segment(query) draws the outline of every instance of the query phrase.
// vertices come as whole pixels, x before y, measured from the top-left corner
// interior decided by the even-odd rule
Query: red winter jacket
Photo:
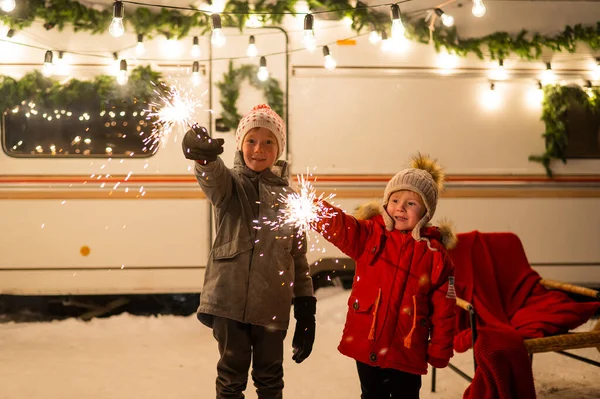
[[[336,215],[319,221],[316,230],[356,262],[356,268],[351,295],[348,301],[348,312],[341,342],[338,348],[341,353],[363,363],[384,368],[390,368],[416,374],[427,374],[428,361],[438,368],[446,366],[453,355],[453,341],[455,321],[455,301],[453,292],[447,297],[449,286],[449,276],[453,276],[454,267],[442,243],[444,231],[431,226],[422,229],[421,235],[429,240],[416,241],[410,233],[397,230],[387,232],[381,213],[371,211],[370,220],[359,220],[326,203]],[[446,231],[449,236],[454,234],[450,231]]]

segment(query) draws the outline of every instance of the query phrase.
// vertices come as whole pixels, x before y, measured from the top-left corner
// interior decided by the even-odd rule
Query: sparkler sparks
[[[334,216],[336,213],[331,211],[328,207],[326,207],[323,201],[331,201],[335,196],[335,194],[330,194],[326,196],[322,192],[319,196],[309,179],[310,175],[307,170],[307,175],[301,175],[297,176],[300,187],[297,192],[293,192],[280,196],[280,201],[284,206],[279,217],[279,225],[288,224],[298,229],[298,235],[306,234],[312,227],[320,221]]]
[[[148,145],[153,154],[157,151],[160,145],[165,145],[174,128],[178,126],[184,130],[191,125],[193,120],[196,109],[202,107],[202,101],[198,99],[191,91],[183,89],[180,86],[172,85],[166,91],[153,90],[158,97],[158,101],[149,104],[148,119],[154,119],[152,132],[143,142]]]

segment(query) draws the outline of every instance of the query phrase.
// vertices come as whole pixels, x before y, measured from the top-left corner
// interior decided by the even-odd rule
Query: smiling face
[[[425,214],[426,212],[426,208],[422,201],[420,195],[411,191],[404,190],[400,191],[396,191],[390,195],[386,210],[394,222],[394,228],[398,230],[412,230]]]
[[[262,127],[251,129],[245,136],[242,145],[242,151],[245,164],[252,170],[256,172],[261,172],[273,166],[277,158],[278,150],[278,145],[275,135],[268,129]]]

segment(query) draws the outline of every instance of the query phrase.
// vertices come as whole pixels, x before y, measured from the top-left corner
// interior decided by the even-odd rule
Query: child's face
[[[276,160],[278,152],[278,145],[275,135],[268,129],[261,127],[250,130],[245,136],[242,145],[242,150],[245,163],[250,169],[256,172],[261,172],[273,166]]]
[[[417,193],[411,191],[403,190],[391,194],[386,208],[389,215],[391,216],[395,223],[395,229],[400,230],[412,230],[425,214],[426,210],[421,198]]]

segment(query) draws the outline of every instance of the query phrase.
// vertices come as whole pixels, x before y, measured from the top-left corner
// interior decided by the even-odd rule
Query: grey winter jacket
[[[271,223],[276,221],[281,204],[279,200],[280,195],[289,192],[287,162],[279,160],[272,169],[281,172],[281,178],[270,169],[257,173],[248,168],[243,161],[243,155],[238,150],[232,169],[228,169],[220,158],[206,165],[196,164],[195,172],[198,182],[214,208],[216,231],[216,238],[209,256],[198,311],[198,319],[208,326],[212,326],[212,316],[226,317],[241,322],[284,330],[288,328],[292,297],[313,296],[313,289],[306,256],[306,237],[297,238],[290,226],[285,225],[274,230]]]

